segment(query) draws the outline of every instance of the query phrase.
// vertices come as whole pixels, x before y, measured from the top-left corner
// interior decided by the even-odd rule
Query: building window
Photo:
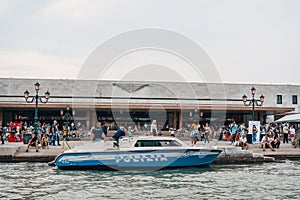
[[[297,99],[297,95],[292,95],[292,104],[298,104]]]
[[[277,104],[282,104],[282,95],[277,95]]]

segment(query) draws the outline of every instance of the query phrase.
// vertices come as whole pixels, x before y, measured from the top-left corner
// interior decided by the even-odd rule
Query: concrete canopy
[[[275,121],[276,122],[300,122],[300,114],[290,114],[292,115],[287,115]]]

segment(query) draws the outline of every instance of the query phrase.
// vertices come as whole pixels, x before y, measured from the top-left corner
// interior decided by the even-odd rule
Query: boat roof
[[[160,136],[137,136],[139,137],[134,137],[134,139],[141,140],[139,139],[144,140],[178,140],[178,139],[174,137]]]
[[[99,142],[95,142],[80,146],[77,146],[72,149],[67,150],[66,152],[92,152],[101,150],[102,151],[112,150],[117,151],[123,149],[123,150],[128,149],[135,149],[140,148],[145,149],[145,147],[137,146],[134,145],[139,142],[152,141],[165,142],[172,143],[172,141],[177,141],[174,143],[181,144],[176,147],[176,146],[168,147],[170,148],[187,147],[187,145],[182,141],[177,138],[173,137],[161,136],[135,136],[133,137],[124,137],[120,138],[120,148],[118,149],[111,147],[106,147],[107,143],[103,141]],[[165,147],[167,146],[163,145],[158,148]],[[156,148],[159,146],[154,146],[152,148]],[[146,147],[151,148],[150,146]]]

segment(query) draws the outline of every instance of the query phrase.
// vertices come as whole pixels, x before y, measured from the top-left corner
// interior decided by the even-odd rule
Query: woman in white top
[[[290,133],[289,137],[290,139],[294,138],[295,134],[295,130],[294,125],[291,125],[289,129],[289,135]]]
[[[157,131],[157,124],[156,120],[153,120],[151,126],[150,130],[154,137],[155,135],[156,137]]]
[[[239,146],[243,147],[242,148],[242,149],[246,148],[247,151],[249,147],[249,144],[247,143],[247,139],[245,134],[242,134],[242,137],[240,137],[239,142]]]
[[[207,141],[209,144],[209,136],[211,132],[211,128],[210,128],[208,123],[206,123],[204,129],[203,127],[204,137],[204,143]]]

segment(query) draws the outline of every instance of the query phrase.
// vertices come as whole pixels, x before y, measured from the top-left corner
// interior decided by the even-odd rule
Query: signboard
[[[8,139],[8,142],[23,142],[23,138],[21,136],[21,132],[22,124],[21,124],[17,122],[10,122],[10,135]]]
[[[270,123],[274,122],[274,115],[268,115],[266,118],[266,123],[270,124]]]
[[[261,142],[259,141],[260,137],[260,121],[249,121],[248,132],[248,134],[252,134],[252,143],[255,144]]]

